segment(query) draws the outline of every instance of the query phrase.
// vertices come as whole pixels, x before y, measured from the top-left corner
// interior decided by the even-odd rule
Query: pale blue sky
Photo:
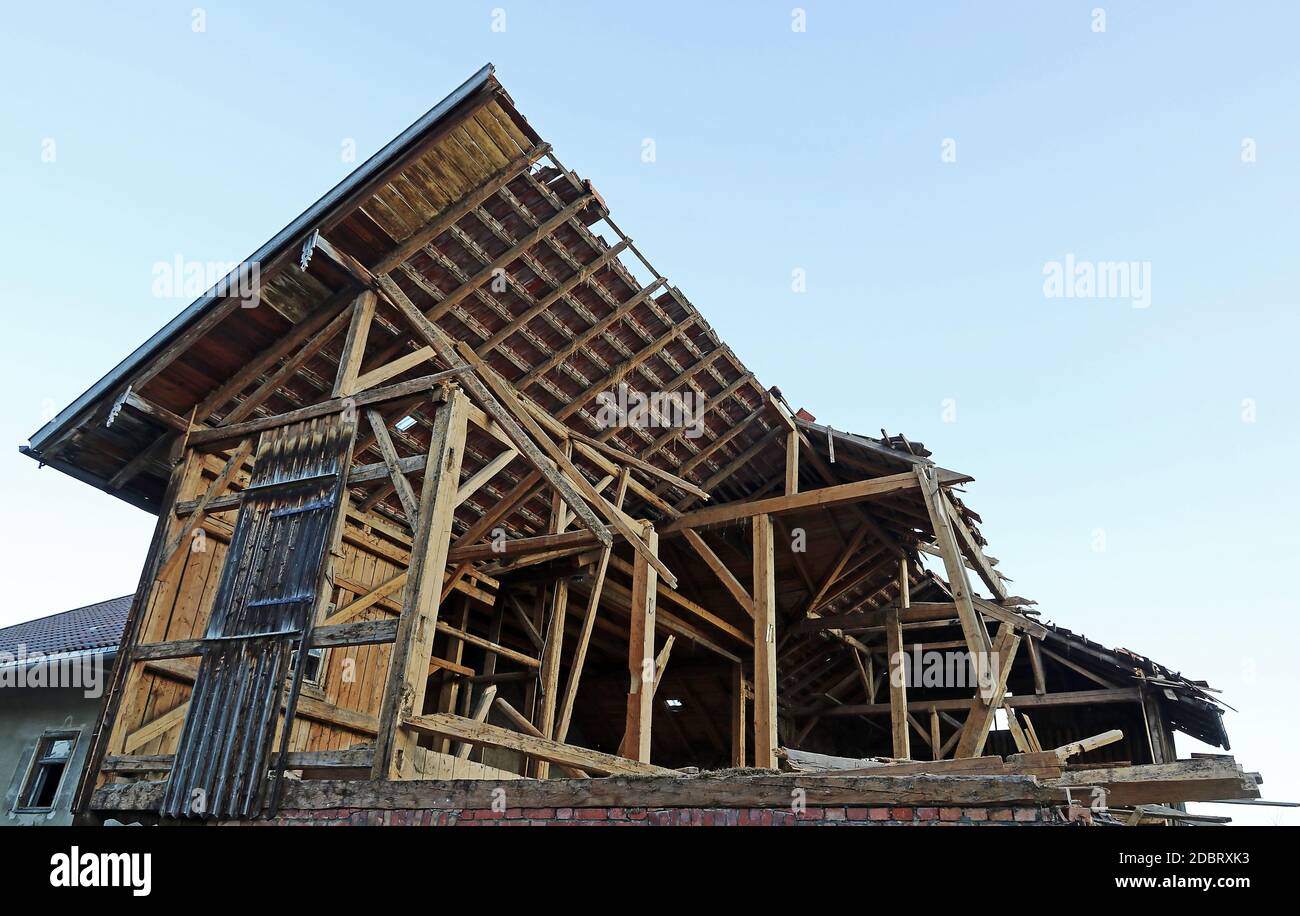
[[[151,525],[145,514],[16,454],[33,431],[188,303],[152,296],[152,265],[173,258],[231,262],[246,256],[351,169],[340,151],[353,138],[361,161],[489,60],[524,113],[567,165],[595,182],[621,225],[760,376],[826,423],[862,433],[902,432],[932,448],[941,464],[976,476],[968,497],[1017,593],[1038,599],[1045,616],[1107,644],[1130,647],[1224,690],[1235,754],[1266,777],[1265,796],[1300,800],[1293,705],[1298,602],[1291,590],[1298,499],[1285,471],[1297,461],[1297,217],[1300,212],[1300,68],[1293,48],[1300,12],[1293,3],[805,3],[807,32],[791,31],[791,3],[599,3],[203,4],[207,30],[195,32],[189,2],[10,7],[0,39],[0,162],[7,216],[0,231],[5,282],[0,470],[5,495],[6,623],[132,591]],[[1043,297],[1043,265],[1065,258],[1150,262],[1152,303]],[[1294,813],[1233,807],[1239,820],[1298,822]],[[794,269],[807,271],[807,293],[790,291]],[[493,9],[505,9],[506,31],[491,31]],[[644,139],[656,141],[656,162],[641,161]],[[1105,32],[1092,31],[1095,6],[1106,9]],[[1256,162],[1242,162],[1244,139],[1255,141]],[[944,399],[955,399],[956,422],[945,422]],[[950,137],[957,161],[940,159]]]

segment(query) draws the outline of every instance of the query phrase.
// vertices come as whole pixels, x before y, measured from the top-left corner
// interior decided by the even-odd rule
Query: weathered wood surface
[[[789,808],[798,789],[808,805],[950,805],[1063,804],[1064,790],[1041,785],[1035,778],[1022,776],[916,775],[888,777],[789,776],[703,777],[638,777],[616,776],[600,779],[565,779],[509,781],[483,780],[434,781],[310,780],[286,785],[282,810],[344,808],[411,809],[455,809],[491,807],[497,789],[505,789],[510,807],[755,807]],[[139,782],[99,789],[92,804],[101,811],[152,810],[160,793],[159,783]]]

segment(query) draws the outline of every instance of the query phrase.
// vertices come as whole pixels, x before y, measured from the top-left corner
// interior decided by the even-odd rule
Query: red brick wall
[[[458,826],[524,825],[568,826],[597,825],[644,826],[681,825],[733,826],[838,825],[927,825],[938,826],[1004,824],[1063,824],[1063,819],[1050,807],[1015,806],[950,808],[932,807],[809,807],[800,813],[789,809],[679,808],[510,808],[500,812],[489,809],[406,809],[388,810],[345,808],[310,810],[284,810],[274,821],[228,822],[224,824],[345,825]]]

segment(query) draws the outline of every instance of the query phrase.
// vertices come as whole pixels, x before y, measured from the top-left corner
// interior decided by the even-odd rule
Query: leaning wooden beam
[[[469,742],[477,746],[497,747],[512,750],[534,759],[581,768],[589,772],[604,774],[674,776],[676,771],[643,762],[601,752],[577,747],[448,714],[432,714],[405,718],[404,723],[417,732]]]
[[[753,518],[753,666],[754,704],[754,767],[776,769],[778,748],[777,719],[778,710],[776,650],[776,621],[778,612],[775,587],[776,570],[775,543],[772,519],[767,515],[758,515]]]
[[[915,470],[915,476],[919,482],[922,496],[940,548],[951,592],[957,605],[958,616],[969,650],[974,658],[988,658],[992,645],[986,628],[975,610],[964,566],[942,497],[940,476],[932,466],[918,465]]]
[[[408,522],[414,527],[418,509],[417,498],[409,481],[401,469],[400,460],[387,428],[387,422],[378,410],[372,408],[365,411],[366,418],[373,432],[375,440],[388,471],[391,482],[396,492]]]
[[[855,555],[870,531],[870,526],[864,521],[854,532],[844,546],[820,585],[807,604],[805,613],[810,613],[818,610],[822,599],[836,582],[845,568],[850,559]]]
[[[602,544],[609,545],[612,541],[595,515],[552,461],[546,457],[521,426],[514,411],[501,404],[480,377],[471,372],[464,372],[463,384],[470,395],[551,485],[561,493],[565,500],[590,530],[602,529],[597,535]],[[390,301],[399,309],[419,335],[436,351],[443,362],[462,371],[470,367],[450,338],[417,308],[391,278],[381,275],[376,280]]]
[[[1084,753],[1123,740],[1123,730],[1113,729],[1102,733],[1057,747],[1052,751],[1062,762],[1067,761],[1069,757]]]
[[[498,689],[496,685],[489,685],[479,697],[470,718],[477,722],[485,722],[496,697]],[[461,743],[455,752],[455,756],[459,759],[467,759],[474,748],[470,743]]]
[[[188,553],[191,545],[190,538],[202,523],[209,505],[224,492],[251,453],[253,446],[253,439],[245,439],[234,452],[200,498],[193,511],[181,529],[167,544],[162,552],[156,579],[165,579],[173,570],[175,559]]]
[[[696,531],[684,528],[683,533],[687,542],[700,557],[746,613],[752,618],[755,614],[753,598],[736,577]]]
[[[687,528],[701,528],[730,523],[759,515],[776,515],[855,502],[918,487],[919,483],[915,474],[909,472],[801,492],[793,496],[780,496],[756,500],[736,502],[694,511],[683,515],[664,526],[662,534],[674,533]],[[971,479],[950,471],[938,470],[938,479],[945,483],[955,483]]]
[[[128,754],[157,738],[183,723],[189,707],[188,701],[159,716],[127,735],[122,745],[123,753]]]
[[[413,752],[417,737],[399,726],[406,717],[422,713],[439,610],[439,597],[447,555],[467,425],[464,394],[454,388],[435,415],[417,517],[412,520],[414,531],[402,611],[395,640],[379,718],[381,730],[376,739],[373,778],[408,778],[413,772]]]
[[[562,742],[566,740],[591,638],[612,553],[612,547],[604,547],[601,552],[592,581],[588,601],[559,711],[558,720],[554,735],[555,739]],[[626,467],[621,471],[614,505],[621,510],[625,500],[630,470]]]
[[[525,430],[537,443],[550,459],[538,455],[545,466],[543,473],[550,470],[565,487],[556,487],[569,505],[604,546],[612,542],[583,500],[589,501],[670,586],[676,587],[676,577],[659,559],[654,550],[642,540],[640,534],[622,511],[611,506],[573,464],[568,455],[555,443],[527,409],[516,390],[477,356],[464,342],[457,344],[460,358],[470,365],[496,396],[510,418]],[[497,420],[504,430],[506,425]],[[516,443],[526,453],[521,443]]]
[[[986,665],[993,668],[986,673],[991,683],[985,684],[985,677],[981,677],[980,695],[983,699],[973,703],[964,726],[955,753],[955,757],[977,757],[981,755],[997,710],[1002,707],[1008,678],[1021,637],[1010,625],[1004,623],[1000,627],[990,655],[984,657]]]
[[[628,667],[629,679],[623,746],[626,755],[644,763],[649,763],[651,754],[651,728],[653,701],[655,610],[657,591],[656,570],[638,553],[635,557],[631,596]],[[643,537],[652,550],[657,550],[658,539],[653,527],[647,523],[643,529]]]
[[[511,446],[498,455],[477,472],[460,485],[457,494],[457,505],[462,504],[498,473],[512,462],[520,454]]]
[[[531,737],[545,739],[544,735],[524,716],[503,698],[498,696],[495,700],[495,708],[507,718],[516,729]],[[558,767],[574,778],[585,778],[589,775],[579,768],[557,763]]]
[[[340,357],[331,397],[343,397],[353,394],[358,389],[357,380],[369,336],[370,326],[375,314],[377,298],[372,290],[363,290],[355,301],[347,334]]]
[[[1006,601],[1008,594],[1000,576],[997,572],[957,510],[950,493],[942,490],[942,498],[946,516],[957,536],[962,552],[990,591],[998,601]]]

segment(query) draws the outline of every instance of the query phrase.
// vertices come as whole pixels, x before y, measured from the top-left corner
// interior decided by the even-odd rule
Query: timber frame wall
[[[1219,709],[1199,687],[1142,659],[1137,682],[1036,620],[1029,601],[1010,594],[957,487],[972,478],[935,466],[920,443],[855,436],[818,426],[762,385],[616,225],[596,189],[562,166],[486,68],[260,250],[260,305],[217,294],[206,296],[33,438],[28,454],[157,513],[158,521],[76,804],[87,809],[97,787],[168,774],[176,763],[199,665],[221,639],[220,584],[259,457],[282,430],[343,421],[355,436],[341,468],[342,501],[321,568],[290,571],[320,576],[308,623],[288,634],[298,650],[267,714],[275,727],[260,796],[273,811],[282,774],[398,780],[457,776],[497,779],[672,774],[685,765],[777,766],[783,747],[911,759],[979,758],[993,739],[1025,754],[1121,726],[1127,736],[1111,758],[1158,764],[1173,758],[1171,724],[1219,744]],[[997,676],[968,690],[917,693],[892,674],[902,653],[920,644],[995,659]],[[697,436],[650,407],[649,422],[630,422],[617,392],[698,397]],[[237,722],[211,727],[218,752],[246,740]],[[1009,710],[1009,730],[990,738],[998,710]],[[944,578],[923,570],[922,554],[936,556]],[[240,580],[263,586],[277,573],[261,571]]]

